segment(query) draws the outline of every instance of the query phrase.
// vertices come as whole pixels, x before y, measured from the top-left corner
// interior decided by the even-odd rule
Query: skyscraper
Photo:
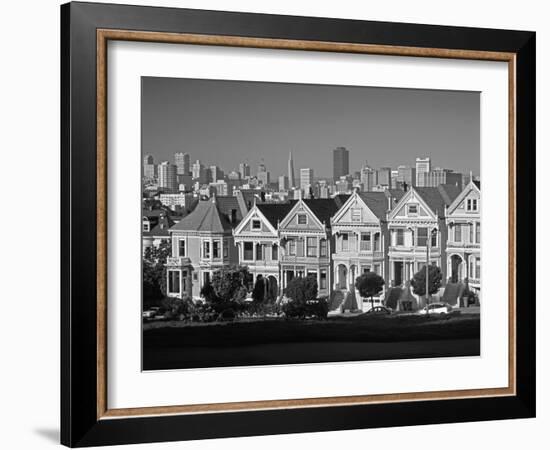
[[[309,193],[310,188],[313,184],[313,173],[314,175],[313,169],[309,168],[301,168],[300,171],[300,188],[304,193],[307,197]]]
[[[344,147],[338,147],[333,150],[333,180],[335,181],[339,180],[341,176],[349,175],[349,151]]]
[[[389,167],[383,167],[377,170],[377,185],[386,186],[391,189],[392,187],[392,169]]]
[[[430,157],[422,158],[416,157],[416,186],[421,187],[425,187],[426,185],[425,183],[426,175],[423,174],[428,174],[431,170],[431,162]]]
[[[401,185],[405,184],[410,187],[411,186],[416,186],[417,179],[416,174],[416,168],[403,165],[398,167],[398,175],[397,180]]]
[[[210,173],[210,180],[215,183],[216,182],[224,179],[224,171],[216,165],[211,165],[209,169]]]
[[[190,155],[187,153],[178,152],[180,153],[175,153],[174,157],[175,161],[175,165],[177,166],[177,174],[180,175],[188,175],[190,171]]]
[[[158,167],[158,171],[159,187],[162,189],[174,192],[178,191],[177,174],[177,166],[172,164],[167,161],[163,161]]]
[[[155,168],[153,156],[149,154],[148,154],[144,156],[143,165],[143,177],[149,180],[153,180],[155,177]]]
[[[289,178],[285,175],[281,175],[278,179],[279,189],[281,191],[287,191],[289,186],[288,179]]]
[[[239,172],[242,179],[246,179],[250,177],[250,166],[246,163],[240,163],[239,166]]]
[[[361,170],[361,175],[360,179],[363,186],[363,191],[372,191],[374,187],[377,183],[376,171],[372,168],[365,164]]]
[[[288,166],[288,178],[289,186],[291,189],[296,187],[295,179],[294,174],[294,169],[292,156],[292,152],[290,151],[289,155]]]

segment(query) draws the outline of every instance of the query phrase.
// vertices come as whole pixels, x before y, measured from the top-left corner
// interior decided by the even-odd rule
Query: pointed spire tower
[[[291,150],[289,154],[288,167],[288,176],[289,188],[291,189],[296,187],[294,173],[294,169],[292,156],[292,152]]]

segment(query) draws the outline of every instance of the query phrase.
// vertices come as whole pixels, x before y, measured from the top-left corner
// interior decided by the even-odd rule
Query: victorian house
[[[406,285],[413,275],[425,265],[427,261],[442,268],[443,280],[447,280],[446,244],[448,239],[445,218],[446,208],[451,205],[460,193],[460,189],[454,185],[440,185],[436,187],[411,187],[388,214],[388,224],[390,239],[388,254],[389,260],[389,278],[391,285],[396,286]],[[402,305],[403,309],[407,309],[407,305]]]
[[[446,212],[446,222],[448,229],[448,234],[446,250],[447,272],[450,281],[454,283],[467,281],[470,288],[478,293],[481,287],[480,282],[481,251],[480,253],[481,222],[480,203],[481,197],[479,184],[471,180],[460,194],[449,206]]]
[[[169,230],[172,246],[172,256],[167,259],[167,292],[169,296],[182,298],[184,297],[199,298],[202,287],[211,280],[213,272],[225,266],[238,264],[239,260],[233,236],[233,229],[239,222],[239,212],[237,207],[227,211],[219,203],[214,195],[210,200],[200,200],[194,210]]]
[[[280,295],[279,242],[278,224],[286,216],[294,205],[294,203],[256,203],[235,229],[233,233],[238,252],[240,264],[247,266],[254,280],[263,277],[266,281],[266,290],[271,298],[276,298]]]
[[[172,219],[167,211],[161,209],[159,210],[155,210],[143,211],[142,222],[142,249],[144,256],[148,248],[159,247],[163,242],[167,242],[170,240],[169,229],[175,223]]]
[[[283,290],[294,277],[316,276],[318,286],[318,296],[323,297],[329,297],[331,289],[332,268],[331,264],[332,236],[330,229],[330,219],[350,196],[346,195],[339,195],[330,199],[300,199],[294,203],[286,216],[279,222],[280,252],[280,278]]]

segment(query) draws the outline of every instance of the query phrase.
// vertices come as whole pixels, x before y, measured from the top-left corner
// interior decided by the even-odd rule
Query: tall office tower
[[[152,180],[155,178],[155,166],[153,156],[149,154],[148,154],[144,156],[143,167],[143,177],[147,179]]]
[[[391,189],[392,187],[392,169],[388,167],[383,167],[377,170],[377,185],[387,187]]]
[[[212,165],[209,169],[210,173],[210,178],[211,182],[216,182],[219,180],[223,180],[224,178],[224,171],[216,165]]]
[[[314,175],[313,169],[309,168],[301,168],[300,171],[300,188],[306,196],[309,194],[309,190],[310,188],[313,184],[313,173]]]
[[[282,175],[278,177],[279,191],[286,191],[289,189],[289,185],[288,178],[286,175]]]
[[[361,174],[360,178],[361,182],[364,191],[372,191],[374,186],[377,184],[377,175],[376,171],[365,163],[361,170]]]
[[[397,180],[402,186],[405,184],[410,187],[411,186],[416,186],[416,168],[403,165],[398,167],[398,173]]]
[[[328,184],[326,180],[320,180],[318,184],[318,198],[329,198],[330,194],[329,188]]]
[[[341,176],[349,175],[349,151],[344,147],[338,147],[333,150],[333,180],[338,181]]]
[[[204,166],[200,161],[201,160],[197,160],[192,166],[192,177],[194,181],[198,181],[200,185],[201,184],[207,183],[209,181],[207,176],[207,172]]]
[[[259,171],[257,175],[257,177],[258,181],[264,186],[267,186],[270,182],[270,172],[269,172],[265,170],[263,171]]]
[[[240,163],[239,166],[239,172],[242,179],[246,179],[250,177],[250,166],[246,163]]]
[[[288,176],[289,188],[294,189],[296,186],[294,174],[294,168],[292,156],[292,152],[290,151],[289,155],[288,166]]]
[[[427,174],[425,174],[425,187],[436,187],[441,184],[448,184],[455,185],[462,189],[463,183],[463,173],[456,173],[452,170],[448,169],[443,169],[438,167],[432,170]]]
[[[190,171],[190,156],[188,153],[178,152],[180,153],[175,153],[174,157],[175,161],[175,165],[177,166],[177,171],[178,175],[188,175]]]
[[[177,166],[172,164],[167,161],[165,161],[158,165],[158,172],[159,188],[169,191],[174,192],[178,191],[177,170]]]
[[[425,182],[426,178],[426,174],[428,174],[431,170],[431,162],[430,157],[422,158],[416,157],[416,186],[421,187],[426,186]]]

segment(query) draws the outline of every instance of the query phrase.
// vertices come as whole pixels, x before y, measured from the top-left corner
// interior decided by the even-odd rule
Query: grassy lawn
[[[430,340],[479,338],[480,328],[479,315],[468,314],[450,317],[406,315],[384,316],[376,316],[362,315],[350,317],[334,317],[324,321],[304,320],[265,319],[219,323],[199,324],[191,324],[184,322],[155,322],[144,324],[144,347],[185,347],[189,346],[210,347],[229,347],[281,343],[304,342],[392,342]]]

